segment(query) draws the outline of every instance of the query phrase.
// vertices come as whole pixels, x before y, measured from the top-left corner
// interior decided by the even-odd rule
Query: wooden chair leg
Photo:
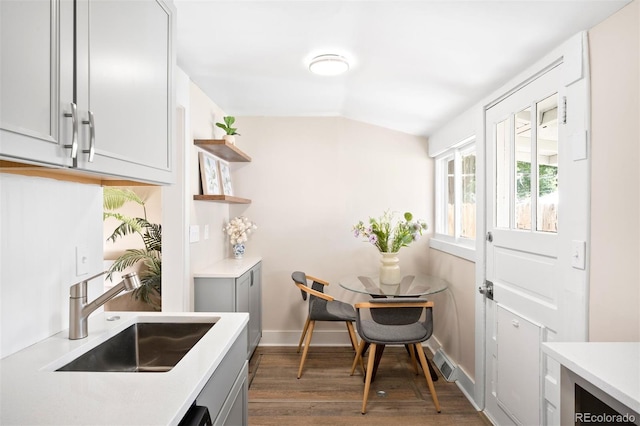
[[[303,329],[303,331],[300,338],[297,350],[297,353],[299,353],[306,334],[309,326],[310,320],[308,315]]]
[[[358,344],[356,334],[351,321],[346,321],[346,324],[349,335],[353,350],[357,350],[358,346]]]
[[[365,375],[365,368],[363,359],[363,355],[365,350],[366,345],[364,345],[362,350],[361,351],[359,359],[359,362],[363,376]]]
[[[417,375],[419,374],[416,358],[417,345],[409,345],[409,351],[411,359],[411,362],[414,370],[414,374]]]
[[[432,397],[435,406],[438,413],[442,412],[441,411],[434,385],[429,371],[425,355],[421,345],[416,344],[415,347],[417,350],[421,365]]]
[[[363,415],[366,414],[366,408],[371,381],[372,374],[374,367],[374,362],[376,350],[376,343],[371,343],[369,350],[369,354],[366,372],[366,376],[362,407],[361,412]]]
[[[308,327],[306,339],[302,356],[299,368],[297,377],[298,379],[301,377],[303,368],[307,355],[312,336],[313,330],[315,325],[315,321],[310,321],[309,323],[309,327]]]
[[[357,336],[353,327],[353,326],[352,322],[347,322],[347,328],[349,332],[351,342],[353,349],[357,351],[359,347],[358,344]],[[364,363],[362,356],[362,352],[361,350],[360,357],[356,357],[357,361],[358,359],[364,376],[365,372]],[[352,370],[351,375],[353,375],[353,371]]]
[[[366,344],[364,340],[361,340],[360,344],[357,349],[355,358],[354,359],[351,370],[350,375],[353,375],[357,364],[359,360],[362,367],[363,373],[364,376],[365,372],[364,367],[362,359],[362,355],[365,345]]]

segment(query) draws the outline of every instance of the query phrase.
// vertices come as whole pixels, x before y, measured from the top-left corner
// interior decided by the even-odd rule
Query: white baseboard
[[[475,401],[473,395],[475,395],[475,381],[458,365],[456,365],[452,378],[461,391],[477,411],[481,411]],[[426,343],[426,346],[434,355],[437,350],[441,349],[446,354],[440,343],[433,335]]]
[[[457,365],[456,372],[456,384],[468,400],[477,411],[481,411],[481,410],[474,400],[475,390],[475,383],[461,367]]]

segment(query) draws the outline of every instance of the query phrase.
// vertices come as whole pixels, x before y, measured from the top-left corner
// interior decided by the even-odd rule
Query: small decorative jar
[[[245,245],[241,243],[239,244],[235,244],[233,245],[233,249],[234,257],[237,259],[242,259],[245,252]]]

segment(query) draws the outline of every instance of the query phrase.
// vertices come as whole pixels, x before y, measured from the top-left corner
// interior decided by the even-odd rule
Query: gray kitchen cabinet
[[[64,114],[70,114],[73,100],[73,1],[40,0],[36,1],[4,0],[0,3],[0,50],[2,57],[0,63],[0,154],[11,159],[32,161],[43,164],[72,167],[72,161],[69,150],[65,149],[64,144],[72,144],[72,122]]]
[[[252,355],[262,336],[262,302],[261,263],[257,264],[251,271],[251,283],[249,289],[249,307],[250,319],[248,327],[249,339],[249,356]]]
[[[248,328],[248,351],[247,358],[251,357],[262,336],[262,322],[261,307],[262,303],[261,290],[261,260],[245,271],[243,270],[236,276],[222,276],[195,276],[194,281],[194,307],[196,312],[248,312],[250,316]]]
[[[225,425],[236,426],[248,424],[248,361],[244,358],[247,348],[247,330],[246,327],[233,344],[218,367],[209,379],[196,399],[195,404],[208,407],[214,425]]]
[[[153,183],[172,183],[173,88],[175,13],[171,4],[160,0],[123,1],[72,0],[3,0],[0,4],[2,63],[0,94],[0,136],[3,142],[0,148],[0,157],[11,161],[64,167],[108,178],[120,178]]]

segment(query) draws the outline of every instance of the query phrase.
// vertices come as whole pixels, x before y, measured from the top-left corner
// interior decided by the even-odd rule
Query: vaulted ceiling
[[[262,1],[174,0],[178,14],[178,64],[205,93],[231,116],[341,116],[412,134],[427,136],[577,32],[589,29],[629,2],[616,0],[500,1],[415,0],[373,1]],[[307,61],[324,52],[344,55],[350,61],[350,70],[341,76],[325,77],[310,74]]]

